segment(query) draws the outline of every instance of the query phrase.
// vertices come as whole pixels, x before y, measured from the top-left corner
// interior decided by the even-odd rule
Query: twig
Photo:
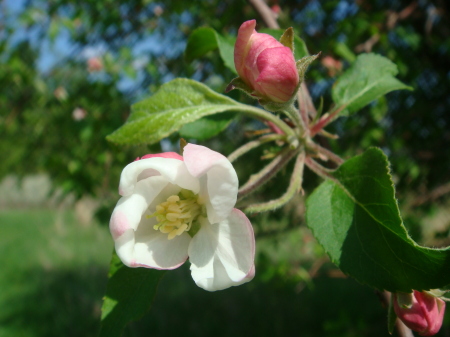
[[[261,17],[264,22],[268,28],[276,29],[280,28],[277,22],[274,14],[267,4],[262,0],[249,0],[247,1],[251,4]]]
[[[430,193],[419,197],[415,200],[414,200],[412,205],[415,206],[419,206],[430,201],[433,201],[444,195],[448,193],[450,193],[450,182],[433,189]]]
[[[380,39],[380,35],[378,34],[373,34],[369,39],[362,43],[358,45],[354,48],[355,52],[359,53],[363,52],[363,51],[367,53],[371,52],[373,47]]]

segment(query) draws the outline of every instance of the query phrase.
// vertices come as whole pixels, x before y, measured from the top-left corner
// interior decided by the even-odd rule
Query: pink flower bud
[[[255,32],[256,20],[251,20],[243,23],[239,29],[234,54],[234,58],[236,69],[241,79],[254,91],[251,93],[259,98],[264,98],[274,102],[282,103],[288,101],[294,95],[299,81],[299,77],[294,57],[290,48],[284,46],[274,38],[267,34],[259,33]]]
[[[411,294],[412,303],[401,303],[404,301],[399,301],[400,294],[394,294],[394,309],[397,316],[405,325],[414,331],[418,332],[422,336],[433,336],[438,332],[442,325],[445,308],[445,302],[442,300],[427,293],[414,290],[413,294]]]
[[[103,68],[103,63],[101,59],[97,57],[93,57],[89,59],[88,58],[87,64],[89,73],[90,72],[97,72],[102,70]]]

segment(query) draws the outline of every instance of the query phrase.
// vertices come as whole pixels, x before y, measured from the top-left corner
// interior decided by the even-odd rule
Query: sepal
[[[254,90],[244,82],[241,77],[236,77],[229,83],[225,90],[225,93],[227,93],[234,89],[237,89],[242,91],[249,96],[255,99],[261,98],[257,96],[256,97]]]
[[[392,335],[395,328],[396,320],[397,320],[397,316],[395,312],[393,303],[394,303],[395,298],[393,293],[390,294],[390,299],[388,305],[388,333]]]
[[[280,43],[286,47],[290,48],[293,54],[294,52],[294,35],[295,37],[294,31],[292,27],[289,27],[283,34],[280,38]]]
[[[300,83],[303,82],[305,75],[306,72],[310,64],[320,56],[321,52],[318,52],[320,53],[314,55],[306,56],[297,61],[296,64],[297,70],[299,75]]]

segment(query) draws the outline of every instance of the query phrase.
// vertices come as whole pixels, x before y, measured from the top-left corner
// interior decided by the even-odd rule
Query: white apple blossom
[[[237,196],[238,182],[236,172],[226,157],[203,146],[188,144],[184,149],[183,157],[175,153],[166,153],[145,156],[126,166],[121,175],[119,192],[122,196],[114,209],[110,222],[110,230],[114,240],[116,252],[124,264],[130,267],[142,267],[158,269],[174,269],[182,265],[189,256],[192,276],[198,286],[209,291],[215,291],[242,284],[251,280],[255,272],[254,264],[255,242],[253,230],[250,221],[242,212],[234,208]]]

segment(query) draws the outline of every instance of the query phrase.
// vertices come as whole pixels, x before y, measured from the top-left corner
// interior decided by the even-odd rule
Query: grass
[[[124,337],[153,336],[183,336],[187,337],[230,336],[373,337],[388,337],[385,312],[371,288],[361,285],[352,279],[327,277],[324,272],[332,266],[325,266],[319,276],[305,283],[292,266],[296,264],[306,268],[308,254],[323,254],[319,251],[315,253],[306,229],[302,227],[279,236],[267,236],[257,242],[258,254],[257,274],[253,281],[245,285],[218,292],[210,293],[197,287],[190,276],[189,263],[176,270],[167,272],[161,282],[151,309],[140,321],[131,323],[125,330]],[[99,328],[101,301],[105,288],[112,243],[107,227],[95,224],[85,227],[79,226],[72,212],[59,213],[49,210],[13,210],[0,212],[0,254],[3,262],[0,274],[0,337],[49,337],[96,336]],[[438,336],[447,336],[449,331],[447,323]]]
[[[107,271],[112,247],[112,243],[107,228],[95,224],[87,227],[82,227],[77,224],[72,212],[59,213],[49,210],[13,210],[0,212],[0,256],[2,256],[3,264],[0,274],[0,337],[7,336],[95,336],[99,327],[101,301],[107,281]]]

